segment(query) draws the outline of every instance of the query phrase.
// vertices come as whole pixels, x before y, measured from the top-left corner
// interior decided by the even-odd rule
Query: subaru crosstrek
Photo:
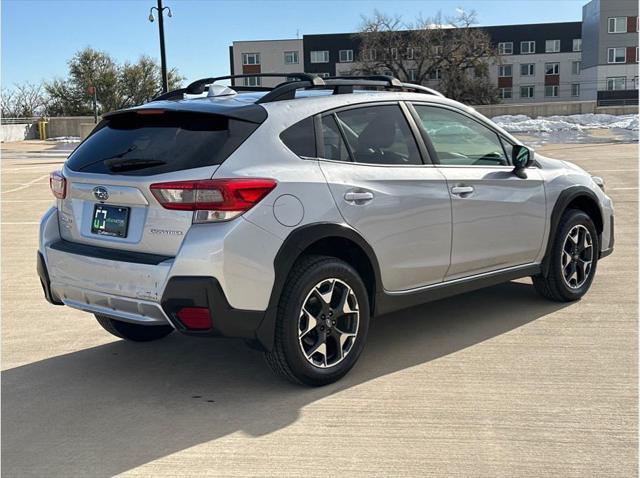
[[[117,337],[134,341],[158,340],[176,330],[187,335],[241,338],[264,351],[271,369],[292,381],[315,386],[334,382],[349,371],[363,351],[371,318],[420,303],[524,277],[532,277],[535,290],[554,301],[575,301],[585,294],[593,281],[598,261],[613,251],[613,208],[602,181],[573,164],[541,156],[473,109],[425,87],[403,83],[392,77],[339,77],[323,79],[307,74],[287,74],[287,81],[273,88],[222,87],[214,82],[228,77],[203,79],[137,107],[107,114],[49,181],[57,202],[41,220],[37,267],[47,301],[94,313],[100,325]]]

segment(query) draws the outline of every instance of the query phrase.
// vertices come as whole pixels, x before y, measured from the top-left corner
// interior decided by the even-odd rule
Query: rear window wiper
[[[164,161],[156,159],[134,158],[128,159],[116,158],[104,160],[104,164],[112,171],[129,171],[143,169],[168,164]]]

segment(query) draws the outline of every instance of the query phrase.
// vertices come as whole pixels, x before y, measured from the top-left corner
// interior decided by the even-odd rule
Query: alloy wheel
[[[350,286],[337,278],[329,278],[321,281],[314,286],[304,300],[298,319],[298,341],[303,354],[309,363],[316,367],[323,368],[330,368],[342,362],[353,348],[357,336],[359,324],[359,311],[357,297]]]
[[[562,252],[561,262],[563,279],[566,285],[572,289],[578,289],[583,286],[589,277],[592,267],[594,252],[592,237],[588,229],[582,225],[577,225],[571,228],[565,239]]]

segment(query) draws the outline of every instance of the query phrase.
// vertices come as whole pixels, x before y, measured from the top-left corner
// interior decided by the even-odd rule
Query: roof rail
[[[174,90],[156,97],[151,101],[182,99],[185,94],[199,95],[205,92],[209,86],[217,81],[240,78],[255,77],[278,77],[295,79],[283,82],[272,88],[262,87],[234,86],[233,88],[239,91],[268,91],[265,95],[256,101],[257,104],[293,99],[297,90],[306,89],[333,89],[333,94],[344,94],[353,93],[354,87],[382,88],[388,90],[410,91],[444,97],[442,93],[424,86],[410,83],[403,83],[395,77],[387,75],[353,76],[339,76],[322,78],[314,74],[302,73],[257,73],[250,74],[231,75],[199,79],[191,83],[186,87]]]
[[[414,91],[414,92],[430,94],[441,97],[447,97],[439,91],[421,85],[409,83],[402,83],[402,88],[409,91]]]
[[[306,81],[297,81],[284,83],[277,86],[257,101],[258,104],[291,99],[295,99],[295,92],[300,89],[328,89],[333,88],[333,94],[346,94],[353,93],[354,87],[361,86],[361,87],[380,88],[387,90],[409,91],[434,95],[441,97],[445,97],[442,93],[424,86],[408,83],[403,83],[393,76],[383,75],[374,75],[372,76],[343,76],[327,77],[323,78],[323,84],[319,85],[313,85]]]
[[[185,88],[176,89],[161,95],[150,101],[156,101],[178,99],[182,99],[185,94],[191,94],[196,95],[204,93],[208,86],[218,81],[231,79],[253,77],[268,77],[295,78],[295,81],[302,81],[309,82],[312,86],[316,87],[324,85],[322,78],[314,74],[300,73],[257,73],[253,74],[242,74],[203,78],[192,82]],[[269,91],[274,88],[258,87],[233,86],[233,89],[248,91]],[[287,81],[276,86],[280,86],[292,82]]]

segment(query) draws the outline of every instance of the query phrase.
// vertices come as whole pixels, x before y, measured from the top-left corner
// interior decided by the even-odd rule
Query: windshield
[[[163,112],[162,114],[144,115],[129,113],[112,117],[104,121],[92,135],[76,149],[67,162],[67,166],[73,171],[109,174],[140,175],[150,175],[220,164],[252,134],[259,125],[218,115],[197,113]]]

